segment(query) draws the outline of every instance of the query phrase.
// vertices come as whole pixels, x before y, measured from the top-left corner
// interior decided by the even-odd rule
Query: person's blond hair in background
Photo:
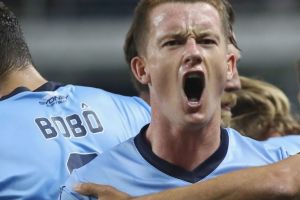
[[[236,104],[232,110],[232,118],[229,125],[243,134],[258,140],[264,140],[270,137],[287,135],[292,134],[300,134],[300,126],[291,112],[291,105],[288,98],[282,90],[271,84],[261,80],[243,77],[241,76],[242,89],[233,93],[236,95]]]

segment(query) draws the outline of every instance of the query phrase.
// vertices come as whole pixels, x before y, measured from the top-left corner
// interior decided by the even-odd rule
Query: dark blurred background
[[[36,65],[48,79],[68,83],[73,83],[98,87],[126,95],[135,95],[129,76],[128,68],[124,60],[122,48],[125,35],[137,0],[4,0],[4,3],[10,7],[20,19],[24,32]],[[235,30],[239,45],[242,50],[242,59],[239,64],[240,74],[258,78],[271,82],[284,90],[291,100],[295,111],[300,110],[296,98],[298,90],[297,76],[295,67],[297,61],[300,57],[300,0],[231,0],[236,13],[236,19]]]

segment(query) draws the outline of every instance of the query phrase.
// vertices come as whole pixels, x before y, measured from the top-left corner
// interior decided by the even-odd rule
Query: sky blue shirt
[[[23,87],[18,88],[9,95],[0,99],[0,199],[45,200],[57,199],[59,195],[59,188],[66,180],[72,170],[85,164],[95,157],[97,152],[102,152],[120,143],[137,134],[142,127],[150,121],[150,107],[139,98],[122,96],[94,88],[70,85],[63,86],[52,82],[48,82],[33,92]],[[83,160],[81,155],[86,155]]]
[[[282,146],[292,155],[298,154],[300,151],[300,135],[286,135],[288,136],[276,137],[272,137],[267,140],[263,141],[263,143],[275,146]]]
[[[76,184],[90,182],[110,185],[122,191],[134,196],[149,194],[176,187],[185,186],[215,177],[226,173],[245,168],[256,166],[260,166],[273,163],[288,157],[289,155],[285,149],[262,143],[241,135],[235,130],[229,128],[221,130],[221,144],[214,154],[192,171],[187,171],[160,158],[153,153],[149,144],[145,138],[145,134],[147,126],[145,126],[137,136],[132,138],[108,151],[98,156],[88,164],[74,171],[64,186],[62,186],[61,195],[61,200],[94,199],[90,197],[84,197],[80,195],[72,190]]]

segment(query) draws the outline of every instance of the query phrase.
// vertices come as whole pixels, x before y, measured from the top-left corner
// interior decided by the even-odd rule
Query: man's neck
[[[44,79],[39,72],[37,72],[35,68],[31,65],[21,70],[15,71],[13,71],[1,78],[0,83],[0,98],[9,94],[17,88],[20,87],[25,87],[32,91],[43,85],[43,84],[47,82],[48,81]]]
[[[159,126],[156,122],[154,127],[151,123],[146,134],[147,139],[150,143],[153,151],[156,155],[165,160],[171,163],[181,167],[189,171],[192,171],[207,159],[217,150],[220,145],[220,121],[217,115],[213,121],[203,128],[196,129],[192,130],[187,128],[177,127],[173,125],[167,126]]]

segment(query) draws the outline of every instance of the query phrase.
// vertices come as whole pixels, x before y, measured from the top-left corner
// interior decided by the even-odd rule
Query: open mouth
[[[186,75],[184,79],[184,91],[187,98],[189,102],[199,102],[205,86],[204,73],[194,72]]]

